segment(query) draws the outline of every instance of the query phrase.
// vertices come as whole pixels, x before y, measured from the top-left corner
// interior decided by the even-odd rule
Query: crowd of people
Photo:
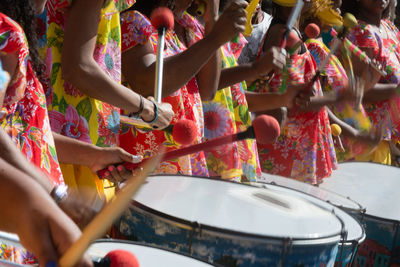
[[[258,182],[262,172],[278,175],[317,185],[330,176],[341,161],[357,160],[396,165],[400,156],[400,33],[393,21],[394,0],[306,0],[302,12],[295,22],[290,36],[295,42],[288,41],[285,48],[280,48],[287,23],[296,0],[272,0],[271,15],[262,10],[262,0],[252,16],[253,31],[250,36],[242,36],[246,26],[246,10],[249,0],[206,0],[204,15],[196,17],[186,12],[194,0],[0,0],[0,58],[1,64],[0,111],[0,204],[0,230],[18,233],[24,247],[35,255],[41,264],[54,263],[79,236],[81,230],[114,194],[118,184],[135,176],[122,166],[123,161],[137,163],[164,150],[173,150],[182,147],[165,128],[186,118],[197,125],[195,143],[242,131],[251,125],[253,117],[264,113],[275,117],[281,125],[281,134],[272,144],[257,144],[256,140],[245,140],[159,163],[154,170],[155,174],[178,174],[215,177],[240,182]],[[166,31],[162,102],[153,99],[158,35],[149,18],[153,10],[162,6],[171,8],[175,20],[174,29]],[[359,24],[346,35],[348,39],[366,53],[378,67],[387,72],[385,77],[343,46],[331,57],[330,50],[334,33],[343,30],[343,13],[352,13]],[[1,245],[0,258],[11,258],[20,263],[26,263],[30,257],[13,247]],[[152,128],[120,124],[120,115],[139,118]],[[305,36],[310,23],[317,24],[320,30],[315,36]],[[331,135],[331,123],[339,124],[343,132],[339,137]],[[90,259],[86,255],[78,266],[91,266]],[[100,178],[95,173],[107,167],[106,179]]]

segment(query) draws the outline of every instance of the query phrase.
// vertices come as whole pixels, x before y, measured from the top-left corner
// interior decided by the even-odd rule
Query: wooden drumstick
[[[69,267],[74,266],[83,255],[91,243],[96,239],[101,237],[107,230],[116,218],[121,215],[123,211],[127,208],[132,198],[148,176],[160,162],[161,157],[155,156],[144,165],[143,170],[137,177],[133,177],[129,179],[116,195],[105,206],[83,231],[81,237],[64,253],[59,262],[59,266],[64,267]]]

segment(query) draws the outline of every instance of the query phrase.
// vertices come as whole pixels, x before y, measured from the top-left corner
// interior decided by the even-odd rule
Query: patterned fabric
[[[248,110],[248,107],[244,92],[247,88],[245,82],[241,82],[230,87],[218,90],[213,101],[203,102],[203,106],[205,119],[205,140],[212,139],[220,136],[227,135],[246,130],[251,124],[251,117]],[[207,161],[207,165],[211,176],[220,176],[227,179],[238,177],[242,182],[249,181],[256,181],[256,178],[261,175],[261,170],[259,164],[256,142],[253,140],[244,140],[239,142],[233,143],[208,152],[206,153]],[[225,68],[233,67],[237,65],[236,61],[241,49],[246,42],[241,35],[240,42],[235,44],[229,43],[225,44],[222,48],[222,67]]]
[[[340,93],[346,90],[346,85],[348,84],[348,80],[346,72],[342,65],[336,56],[332,55],[326,68],[326,75],[327,81],[326,85],[323,89],[324,92],[333,92],[336,94]],[[330,106],[331,111],[339,118],[351,126],[359,130],[366,131],[370,129],[361,127],[364,125],[357,121],[357,114],[367,119],[367,114],[362,106],[360,112],[353,111],[355,109],[348,104],[341,103]],[[356,140],[342,136],[341,135],[341,140],[345,149],[344,153],[338,148],[336,148],[336,154],[338,161],[344,161],[354,159],[355,156],[368,152],[368,147],[356,142]],[[314,39],[307,39],[306,44],[308,49],[316,62],[318,67],[322,61],[323,62],[328,55],[329,51],[325,44],[318,40]]]
[[[29,51],[27,42],[23,31],[18,24],[6,16],[0,13],[0,51],[3,53],[18,53],[19,60],[16,72],[12,78],[6,92],[4,106],[0,113],[0,124],[10,136],[29,161],[51,177],[54,182],[58,184],[63,184],[63,179],[57,157],[52,134],[50,127],[44,92],[42,86],[36,78],[28,57]]]
[[[121,147],[134,154],[140,154],[146,157],[150,156],[156,153],[161,147],[165,147],[167,151],[176,149],[181,146],[176,143],[171,134],[158,130],[150,131],[134,127],[122,126],[120,138],[120,143]],[[172,120],[172,125],[182,119],[188,119],[195,122],[199,130],[197,136],[196,143],[201,142],[204,131],[204,122],[200,96],[195,77],[184,86],[172,94],[163,98],[163,102],[171,103],[175,114]],[[123,52],[139,44],[145,44],[148,40],[152,45],[156,54],[157,49],[157,31],[152,27],[148,18],[136,11],[129,11],[121,14]],[[174,174],[179,173],[193,175],[208,176],[208,172],[205,157],[203,151],[192,155],[185,156],[174,160],[166,161],[160,163],[155,172]],[[182,52],[186,49],[185,45],[180,42],[176,34],[172,31],[167,31],[165,39],[165,45],[164,56],[168,57]],[[185,13],[183,21],[189,27],[193,28],[194,35],[189,36],[190,39],[201,39],[202,37],[197,21],[189,15]]]
[[[0,244],[0,259],[9,261],[15,263],[19,264],[23,264],[37,266],[38,262],[38,261],[33,254],[29,252],[25,249],[17,246],[13,246],[9,244]]]
[[[49,113],[52,130],[63,135],[103,147],[110,147],[118,145],[119,121],[119,109],[101,101],[89,97],[63,79],[61,65],[61,56],[64,32],[70,6],[70,0],[48,0],[47,5],[48,22],[47,39],[47,44],[50,49],[47,53],[47,58],[51,65],[51,85],[47,92],[49,103]],[[115,81],[120,82],[121,78],[121,46],[120,19],[119,12],[131,6],[135,0],[108,0],[103,3],[98,29],[97,41],[93,57],[100,67],[106,73]],[[67,184],[72,185],[84,185],[98,188],[100,194],[102,191],[102,181],[88,169],[80,166],[62,165],[64,176],[68,177]]]
[[[324,107],[317,112],[299,112],[294,109],[289,111],[287,120],[281,130],[281,134],[275,143],[266,145],[258,145],[261,167],[264,172],[275,174],[296,179],[305,182],[316,184],[320,183],[323,178],[328,177],[337,166],[336,158],[331,133],[328,116]],[[316,65],[309,51],[302,54],[292,55],[290,59],[291,67],[288,71],[289,79],[298,83],[305,83],[310,81],[314,76],[316,69]],[[278,92],[282,81],[282,73],[276,73],[269,86],[258,90],[261,92]],[[315,95],[322,95],[322,91],[319,82],[315,82],[312,89]]]
[[[387,77],[381,77],[379,83],[388,84],[400,84],[400,49],[399,45],[400,39],[400,34],[398,30],[390,21],[382,20],[381,24],[389,37],[383,38],[380,34],[374,31],[372,26],[360,20],[358,26],[350,34],[348,38],[358,47],[366,49],[372,49],[374,53],[374,59],[381,64],[383,68],[387,73]],[[382,101],[372,104],[365,105],[366,110],[370,118],[374,125],[383,125],[385,129],[385,133],[384,136],[385,140],[400,140],[400,121],[395,119],[398,115],[400,108],[400,97],[396,96],[389,100]]]

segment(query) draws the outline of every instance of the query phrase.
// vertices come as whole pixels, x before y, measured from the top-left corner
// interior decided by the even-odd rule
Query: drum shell
[[[188,254],[200,259],[225,266],[333,266],[338,250],[340,234],[318,239],[300,239],[296,240],[289,237],[276,238],[267,236],[247,234],[226,229],[211,227],[180,219],[150,208],[136,201],[132,201],[130,208],[123,215],[119,225],[119,230],[123,237],[132,240]]]

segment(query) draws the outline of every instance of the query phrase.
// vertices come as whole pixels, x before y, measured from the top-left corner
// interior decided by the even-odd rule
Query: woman
[[[166,44],[164,66],[163,101],[171,103],[175,112],[174,123],[182,119],[188,119],[194,121],[199,128],[195,142],[202,142],[204,123],[202,105],[202,100],[212,99],[218,86],[221,65],[219,47],[232,38],[239,32],[244,30],[246,2],[242,1],[235,1],[218,19],[218,1],[213,0],[207,2],[207,8],[203,18],[205,26],[204,30],[198,21],[185,12],[190,5],[190,1],[182,0],[170,1],[140,0],[128,11],[123,13],[121,18],[123,37],[122,72],[127,82],[133,90],[136,90],[145,96],[153,94],[153,83],[155,68],[155,56],[157,45],[157,31],[151,25],[149,18],[152,11],[159,6],[166,5],[172,8],[175,19],[175,25],[173,30],[166,33]],[[161,146],[176,150],[179,146],[169,133],[160,131],[147,132],[138,128],[123,129],[120,139],[121,146],[131,153],[150,155],[157,153]],[[209,176],[203,151],[193,155],[189,155],[176,160],[164,161],[157,168],[156,172],[163,173],[196,175]]]
[[[281,135],[275,143],[268,145],[258,145],[261,166],[262,170],[269,173],[276,174],[314,184],[319,184],[323,178],[328,177],[336,166],[336,161],[327,113],[324,106],[316,111],[308,111],[304,112],[296,108],[289,110],[287,119],[284,123],[281,131]],[[287,76],[292,83],[305,84],[309,94],[314,95],[322,95],[321,87],[319,82],[311,82],[316,70],[316,66],[309,51],[303,45],[290,56],[290,65]],[[279,45],[281,36],[285,29],[285,24],[296,1],[280,0],[274,0],[274,18],[261,46],[261,51],[266,51],[273,45]],[[258,87],[257,91],[262,92],[279,92],[279,90],[285,91],[285,88],[281,88],[283,77],[281,72],[276,72],[268,85],[262,88]],[[295,24],[295,28],[299,26],[299,19]],[[280,103],[281,107],[286,104]]]
[[[65,0],[50,0],[47,4],[48,24],[47,37],[50,53],[46,57],[50,59],[51,77],[51,85],[46,92],[49,100],[48,106],[51,126],[53,131],[100,147],[113,147],[118,145],[119,121],[119,107],[139,116],[146,121],[153,121],[152,125],[159,128],[165,128],[169,123],[173,115],[170,104],[157,104],[140,96],[120,84],[120,31],[119,12],[134,4],[134,0],[121,0],[93,1],[77,0],[73,2]],[[63,173],[67,178],[66,183],[79,186],[89,186],[97,189],[101,196],[105,193],[109,198],[113,193],[113,188],[104,191],[103,182],[88,168],[75,165],[61,165]],[[115,168],[110,166],[110,172],[114,172]],[[110,183],[104,182],[107,188]],[[158,107],[159,115],[155,114]]]
[[[366,52],[367,55],[381,65],[387,73],[388,76],[382,77],[374,71],[369,81],[366,85],[366,89],[364,100],[366,110],[372,122],[376,126],[382,126],[383,130],[383,140],[373,154],[357,157],[357,160],[364,161],[370,161],[391,165],[391,153],[390,149],[391,143],[397,143],[400,139],[400,121],[398,117],[400,106],[400,99],[397,93],[400,80],[400,50],[399,46],[400,36],[398,29],[389,21],[384,19],[385,13],[389,11],[389,1],[378,1],[364,0],[358,1],[353,0],[349,1],[343,1],[342,12],[348,12],[354,14],[358,20],[358,25],[350,34],[349,39],[357,46]],[[354,68],[356,72],[360,68],[356,60]]]

